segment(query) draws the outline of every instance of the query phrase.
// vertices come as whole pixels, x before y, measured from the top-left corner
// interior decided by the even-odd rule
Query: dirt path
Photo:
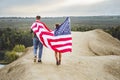
[[[12,63],[1,69],[0,70],[0,80],[120,80],[120,57],[117,52],[120,49],[119,46],[120,45],[118,40],[114,39],[113,43],[111,44],[107,41],[108,42],[104,45],[110,44],[107,46],[111,45],[112,45],[109,50],[107,48],[105,49],[109,51],[108,52],[115,47],[116,51],[113,51],[114,54],[117,54],[115,55],[108,55],[109,53],[107,55],[103,53],[101,54],[105,56],[95,56],[94,52],[93,51],[98,54],[99,53],[100,55],[100,51],[97,52],[97,49],[94,50],[89,48],[88,43],[90,43],[90,40],[94,40],[96,43],[97,44],[97,39],[100,43],[101,39],[97,38],[96,34],[94,35],[95,32],[91,31],[91,32],[82,33],[78,32],[74,32],[72,33],[73,39],[73,51],[72,53],[68,53],[62,54],[62,63],[60,66],[56,66],[55,61],[54,52],[44,47],[42,59],[43,64],[39,63],[34,63],[33,60],[33,47],[30,47],[28,51],[25,56],[24,56]],[[93,43],[89,44],[92,45]],[[97,48],[99,46],[95,47]],[[105,42],[104,40],[103,42]],[[104,48],[103,50],[105,50]]]

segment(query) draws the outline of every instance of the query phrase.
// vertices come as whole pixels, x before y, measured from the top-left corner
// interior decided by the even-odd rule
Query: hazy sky
[[[52,16],[89,16],[106,15],[120,15],[120,0],[0,0],[0,15],[1,17],[6,16],[22,16],[24,17],[29,16],[27,17],[32,16],[32,17],[38,15],[49,17]]]

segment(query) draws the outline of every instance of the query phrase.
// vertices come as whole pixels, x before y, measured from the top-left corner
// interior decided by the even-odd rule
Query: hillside
[[[44,47],[42,62],[43,61],[42,65],[41,63],[34,63],[33,60],[33,47],[27,48],[29,49],[27,53],[23,56],[17,60],[10,64],[5,66],[4,68],[0,69],[0,80],[62,80],[60,79],[65,80],[120,80],[120,41],[110,35],[106,33],[101,30],[91,30],[93,31],[83,32],[72,32],[73,42],[73,51],[72,53],[68,53],[62,54],[62,65],[58,66],[57,67],[55,63],[54,52]]]

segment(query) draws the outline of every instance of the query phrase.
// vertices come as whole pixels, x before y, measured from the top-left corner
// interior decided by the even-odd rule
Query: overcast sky
[[[37,15],[44,16],[44,17],[59,16],[91,16],[108,15],[120,15],[120,0],[0,0],[0,17],[4,17],[15,16],[20,17],[18,16],[23,17],[33,17]]]

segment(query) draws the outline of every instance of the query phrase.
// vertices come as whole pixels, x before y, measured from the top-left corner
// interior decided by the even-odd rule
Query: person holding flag
[[[60,52],[55,51],[56,64],[56,65],[60,65],[61,63],[61,58],[62,56]],[[59,28],[61,26],[59,24],[55,24],[56,28],[55,29],[56,32]],[[54,36],[58,36],[59,35],[54,33]]]
[[[54,33],[50,30],[49,30],[45,24],[39,21],[40,22],[35,22],[31,27],[32,30],[42,44],[46,47],[56,52],[59,52],[61,54],[61,53],[72,52],[72,38],[70,24],[70,19],[68,16],[65,21],[60,25],[57,24],[56,26],[59,26],[55,29]],[[55,60],[58,62],[55,64],[60,65],[61,63],[61,55],[59,56],[60,58]]]
[[[39,28],[37,27],[41,24],[45,24],[44,23],[40,21],[41,17],[42,16],[36,16],[36,21],[32,24],[31,28],[31,33],[35,34],[34,35],[33,40],[34,54],[34,62],[36,62],[37,58],[38,58],[38,62],[42,62],[41,57],[42,59],[43,46],[43,45],[42,41],[39,40],[39,38],[35,32],[37,31],[32,31],[34,30],[32,28],[36,28],[34,29]],[[45,29],[49,31],[50,31],[45,25],[44,27]],[[37,50],[39,47],[38,57],[37,56]]]
[[[71,47],[72,45],[72,41],[71,43],[72,37],[70,36],[71,34],[70,23],[70,19],[68,16],[65,21],[60,25],[59,24],[55,24],[56,28],[55,27],[54,35],[56,38],[55,42],[56,40],[56,46],[55,44],[54,48],[57,47],[55,50],[55,51],[56,65],[60,65],[61,64],[61,60],[62,54],[63,53],[66,51],[67,52],[71,52],[72,51]]]

